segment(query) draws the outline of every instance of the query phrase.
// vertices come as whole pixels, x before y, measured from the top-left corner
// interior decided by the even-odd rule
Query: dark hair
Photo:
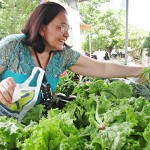
[[[24,28],[22,29],[22,33],[23,33],[27,36],[25,37],[27,38],[23,39],[23,43],[28,46],[30,46],[36,51],[39,53],[42,53],[44,51],[45,45],[41,36],[39,33],[40,29],[42,25],[46,25],[54,19],[60,12],[64,12],[67,13],[66,9],[64,7],[57,3],[53,2],[44,2],[46,3],[39,4],[35,9],[27,21]]]

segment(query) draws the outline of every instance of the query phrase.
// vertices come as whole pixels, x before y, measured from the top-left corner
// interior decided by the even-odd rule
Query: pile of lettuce
[[[71,94],[76,95],[76,100],[70,102],[62,109],[50,109],[47,116],[43,116],[44,106],[40,105],[31,109],[31,110],[24,118],[21,123],[16,120],[12,118],[0,117],[0,150],[4,150],[5,149],[9,150],[13,149],[30,150],[32,149],[37,150],[107,150],[142,150],[140,149],[149,150],[150,148],[150,104],[149,100],[142,96],[135,97],[134,89],[132,85],[128,84],[123,81],[119,80],[109,81],[111,80],[98,80],[94,80],[89,83],[82,83],[77,85]]]

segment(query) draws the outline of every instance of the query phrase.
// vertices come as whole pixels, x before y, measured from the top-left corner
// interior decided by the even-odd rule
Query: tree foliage
[[[83,31],[82,34],[84,34],[86,38],[85,42],[82,44],[82,48],[86,51],[89,51],[89,35],[91,36],[92,50],[92,51],[99,50],[105,50],[111,53],[111,52],[114,47],[117,49],[124,49],[125,47],[125,35],[126,30],[125,21],[126,19],[125,10],[122,9],[118,10],[108,9],[104,9],[103,5],[100,0],[91,0],[90,2],[86,3],[82,3],[80,7],[80,12],[82,20],[87,24],[89,24],[93,27],[91,29],[87,31]],[[142,30],[135,27],[129,25],[128,36],[128,46],[132,49],[136,51],[137,51],[141,50],[145,37],[146,33]]]
[[[148,53],[147,54],[150,58],[150,32],[149,34],[146,38],[142,46],[144,47],[142,48],[146,48]]]
[[[84,22],[88,24],[92,25],[92,29],[89,31],[91,36],[92,48],[93,50],[104,49],[110,52],[111,52],[114,47],[115,46],[122,47],[124,40],[125,36],[125,32],[123,32],[125,29],[125,12],[122,10],[116,11],[109,9],[105,9],[100,1],[101,0],[98,0],[93,2],[93,1],[87,4],[82,4],[80,8],[81,16]],[[88,48],[89,50],[88,44],[89,46],[89,42],[87,39],[84,45],[83,44],[83,49],[87,50]]]
[[[144,42],[146,37],[148,33],[146,32],[142,29],[136,28],[135,26],[131,25],[129,25],[128,38],[128,46],[132,48],[131,56],[139,58],[138,57],[140,58],[142,51]]]
[[[20,33],[23,26],[25,22],[25,21],[29,15],[38,4],[38,1],[36,0],[4,0],[0,0],[0,33],[0,38],[1,38],[7,35],[11,34]]]

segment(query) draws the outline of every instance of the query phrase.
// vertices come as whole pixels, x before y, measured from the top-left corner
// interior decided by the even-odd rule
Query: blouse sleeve
[[[0,42],[0,64],[4,70],[5,69],[7,68],[9,63],[11,63],[10,60],[12,59],[9,59],[13,56],[13,52],[17,43],[17,39],[15,35],[10,35],[6,37],[1,39]]]
[[[65,48],[64,51],[65,55],[64,53],[64,58],[63,58],[65,65],[65,69],[67,69],[76,63],[76,62],[79,58],[80,57],[80,53],[79,52],[69,48]]]

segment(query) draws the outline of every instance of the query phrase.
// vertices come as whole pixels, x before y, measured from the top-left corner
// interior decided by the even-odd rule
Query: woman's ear
[[[40,29],[39,33],[43,38],[44,36],[45,30],[45,26],[43,24]]]

